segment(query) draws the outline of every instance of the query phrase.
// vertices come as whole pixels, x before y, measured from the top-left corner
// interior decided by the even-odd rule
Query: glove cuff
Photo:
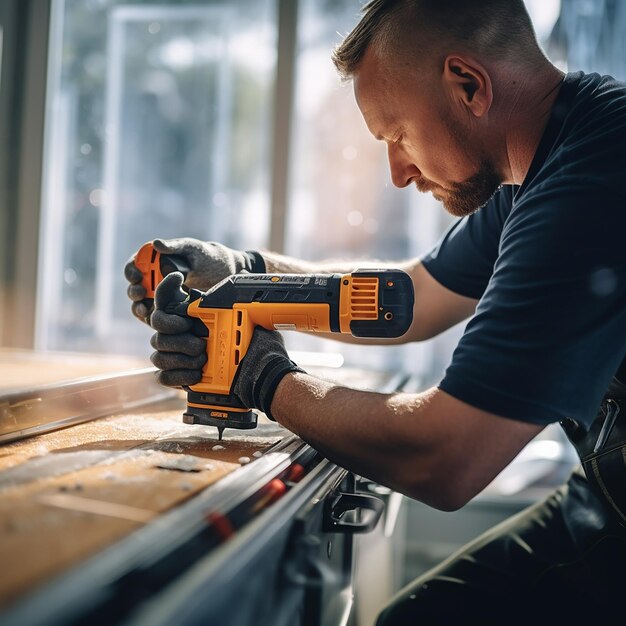
[[[277,356],[266,364],[257,380],[263,381],[261,385],[256,385],[253,393],[254,397],[254,403],[271,421],[276,421],[271,413],[270,408],[277,388],[279,384],[286,375],[292,372],[307,373],[291,360],[287,360],[281,356]]]
[[[246,270],[251,273],[258,273],[262,274],[266,273],[266,267],[265,260],[259,252],[255,251],[243,251],[245,267]]]

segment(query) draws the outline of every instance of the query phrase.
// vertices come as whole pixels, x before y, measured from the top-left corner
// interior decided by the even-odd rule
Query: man
[[[399,594],[381,615],[378,624],[499,624],[524,623],[541,615],[571,623],[617,616],[626,558],[625,416],[624,387],[616,378],[626,352],[626,200],[622,179],[626,171],[626,86],[611,78],[558,71],[540,51],[522,0],[373,0],[364,7],[362,19],[334,53],[334,62],[344,78],[352,79],[357,103],[372,134],[386,144],[393,183],[431,192],[458,221],[428,256],[399,264],[412,276],[415,289],[414,322],[402,341],[424,340],[471,316],[440,385],[418,394],[385,394],[349,389],[309,376],[288,359],[279,333],[257,329],[234,390],[248,406],[260,409],[346,468],[442,510],[457,510],[487,486],[546,425],[560,421],[578,447],[593,485],[579,471],[554,495],[494,529]],[[240,253],[213,242],[184,239],[154,242],[157,250],[186,256],[191,266],[187,286],[205,289],[230,273],[242,271],[296,272],[349,271],[359,265],[313,264],[267,252]],[[161,282],[149,322],[155,329],[153,358],[163,384],[177,386],[197,383],[204,360],[204,342],[189,332],[189,322],[163,311],[169,301],[185,298],[178,273]],[[125,268],[135,315],[149,321],[137,273],[131,263]]]

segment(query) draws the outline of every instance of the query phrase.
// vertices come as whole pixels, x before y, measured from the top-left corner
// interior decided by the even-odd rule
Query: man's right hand
[[[227,277],[245,270],[252,273],[265,273],[265,262],[259,253],[234,250],[216,242],[204,242],[191,238],[179,238],[168,240],[156,239],[152,242],[155,250],[162,254],[179,256],[184,258],[189,268],[185,281],[185,286],[205,291]],[[132,302],[131,309],[134,316],[149,325],[153,309],[153,302],[146,298],[146,291],[141,284],[142,274],[135,264],[133,255],[124,268],[125,277],[130,284],[127,291],[128,296]]]

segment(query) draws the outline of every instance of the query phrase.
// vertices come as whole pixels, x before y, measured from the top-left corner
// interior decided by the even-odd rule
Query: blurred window
[[[159,237],[190,236],[246,249],[268,247],[273,158],[273,131],[277,64],[279,11],[290,5],[278,0],[185,0],[124,2],[116,0],[54,0],[50,52],[37,344],[39,348],[148,354],[150,330],[131,316],[122,269],[131,254],[144,242]],[[371,137],[357,109],[350,84],[340,83],[329,54],[355,24],[362,3],[354,0],[293,0],[298,6],[297,45],[290,140],[287,150],[288,187],[284,253],[309,259],[400,260],[421,254],[431,247],[452,220],[430,196],[392,187],[384,146]],[[549,57],[563,68],[607,71],[625,77],[626,3],[615,0],[526,0],[540,40]],[[314,350],[353,363],[401,369],[418,375],[425,385],[437,382],[462,331],[461,324],[436,339],[416,345],[387,348],[365,348],[287,332],[289,349]]]
[[[276,33],[274,4],[268,0],[239,0],[235,2],[117,2],[113,0],[69,0],[53,4],[46,142],[43,245],[37,333],[39,348],[148,354],[148,331],[130,315],[122,267],[142,243],[157,237],[170,238],[184,236],[217,240],[236,247],[257,248],[266,242],[269,207],[268,185],[269,169],[268,134],[276,56]]]
[[[546,35],[545,46],[549,58],[565,70],[575,71],[596,72],[600,74],[609,74],[620,80],[626,80],[626,3],[622,0],[560,0],[560,9],[557,14],[558,18],[552,30]],[[543,0],[534,0],[537,4]]]

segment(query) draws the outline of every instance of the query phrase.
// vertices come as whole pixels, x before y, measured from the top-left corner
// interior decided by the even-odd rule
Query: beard
[[[441,201],[445,209],[452,215],[456,217],[464,217],[477,211],[485,205],[499,188],[502,182],[492,163],[488,159],[483,159],[476,173],[464,181],[457,183],[451,183],[450,188],[444,188],[429,181],[419,181],[417,189],[431,191],[436,200]],[[441,189],[445,193],[438,193]]]
[[[461,182],[451,182],[449,187],[444,187],[426,179],[419,180],[416,185],[420,191],[431,191],[434,198],[442,203],[447,211],[455,217],[464,217],[475,213],[487,203],[502,184],[502,179],[491,160],[483,152],[481,156],[477,172],[467,179]],[[446,114],[442,114],[442,118],[450,134],[457,146],[467,146],[472,144],[472,139],[461,126],[458,122]]]

